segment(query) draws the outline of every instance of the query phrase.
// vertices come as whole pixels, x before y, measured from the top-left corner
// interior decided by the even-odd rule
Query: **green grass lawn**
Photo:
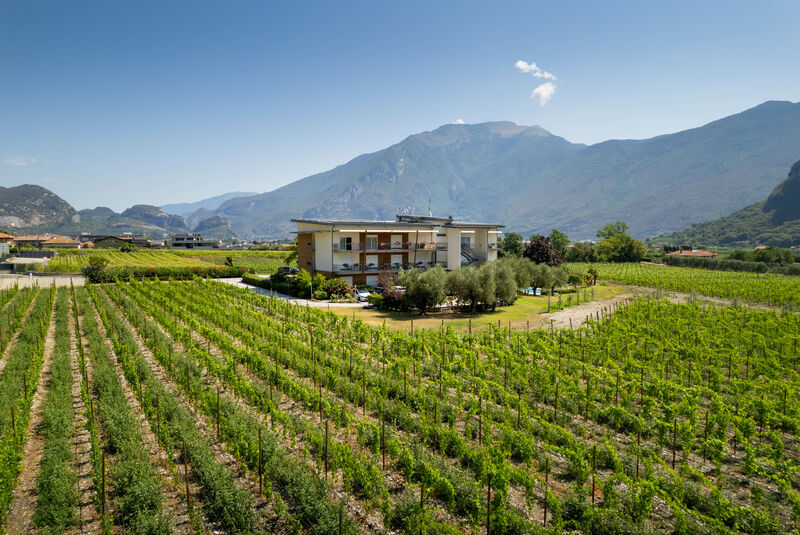
[[[442,320],[447,325],[459,330],[467,330],[471,319],[473,331],[488,328],[490,324],[506,326],[510,323],[512,328],[519,329],[533,328],[541,323],[541,314],[548,312],[548,296],[521,296],[512,306],[498,307],[496,311],[474,314],[449,311],[422,316],[417,313],[409,313],[359,308],[330,308],[332,312],[358,318],[370,325],[379,325],[384,324],[388,327],[396,329],[410,330],[412,321],[415,329],[438,329],[442,324]],[[612,297],[622,292],[624,288],[597,284],[594,288],[594,300]],[[557,297],[551,298],[551,310],[556,309]],[[566,295],[562,295],[562,303],[566,305]],[[575,302],[573,294],[573,306]]]

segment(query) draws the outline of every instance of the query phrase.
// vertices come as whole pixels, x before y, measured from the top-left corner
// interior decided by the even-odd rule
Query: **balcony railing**
[[[395,272],[402,269],[406,270],[414,268],[421,269],[426,269],[433,268],[437,263],[419,261],[415,263],[390,263],[376,264],[372,263],[366,264],[334,264],[333,271],[338,274],[348,274],[377,273],[383,271],[390,271]],[[444,263],[439,262],[438,265],[446,267]]]
[[[442,242],[438,243],[432,242],[419,242],[421,243],[394,241],[396,242],[363,243],[351,243],[343,246],[339,243],[333,243],[332,248],[333,252],[385,252],[424,251],[447,250],[447,242]]]
[[[351,243],[344,246],[338,243],[333,243],[333,252],[359,252],[365,250],[366,247],[365,244],[359,243]]]

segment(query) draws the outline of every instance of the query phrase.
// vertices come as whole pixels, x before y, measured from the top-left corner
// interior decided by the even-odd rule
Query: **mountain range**
[[[750,205],[730,215],[693,226],[683,231],[675,233],[663,240],[676,244],[684,244],[696,246],[719,245],[725,246],[758,244],[785,247],[800,244],[800,159],[792,166],[786,179],[778,185],[766,199]]]
[[[146,235],[158,239],[171,234],[189,232],[196,228],[206,236],[218,239],[228,239],[232,236],[229,221],[222,216],[212,214],[191,226],[184,217],[167,213],[159,207],[150,205],[135,205],[119,213],[105,207],[76,211],[71,205],[48,189],[35,185],[22,185],[8,188],[0,188],[0,227],[15,234],[53,233],[71,235],[86,234],[116,234],[131,233],[137,235]]]
[[[465,220],[501,223],[525,236],[557,228],[576,240],[594,237],[597,230],[609,221],[625,220],[636,237],[644,238],[667,234],[734,212],[766,197],[800,155],[800,103],[769,101],[740,113],[692,129],[642,140],[612,140],[592,145],[572,143],[538,126],[522,126],[509,122],[445,125],[432,131],[415,134],[383,150],[359,156],[329,171],[309,176],[272,191],[255,195],[234,192],[193,203],[168,204],[162,207],[138,205],[119,214],[102,207],[78,212],[49,191],[34,185],[0,189],[0,226],[66,233],[87,232],[143,232],[153,235],[199,229],[208,236],[274,239],[291,237],[292,218],[392,220],[397,213],[434,214]],[[12,200],[28,196],[23,204]]]
[[[502,121],[470,125],[453,124],[415,135],[378,152],[362,155],[329,171],[307,177],[270,192],[227,200],[214,213],[229,218],[232,230],[243,237],[287,238],[293,228],[290,218],[357,219],[393,219],[396,213],[427,213],[429,204],[433,213],[458,219],[502,223],[525,236],[558,228],[574,239],[594,238],[597,229],[608,221],[625,220],[635,236],[644,238],[680,230],[693,224],[728,214],[766,196],[800,154],[800,103],[771,101],[694,129],[643,140],[613,140],[587,146],[570,142],[537,126],[528,127]]]

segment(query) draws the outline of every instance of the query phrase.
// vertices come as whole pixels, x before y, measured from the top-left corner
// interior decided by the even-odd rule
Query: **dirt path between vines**
[[[258,496],[258,480],[242,470],[242,465],[234,456],[225,449],[224,443],[216,439],[216,433],[212,429],[212,425],[180,391],[144,342],[138,331],[130,322],[125,314],[111,298],[103,291],[100,295],[119,316],[123,325],[131,334],[143,359],[150,369],[154,376],[162,385],[194,419],[199,435],[205,439],[219,464],[227,467],[233,474],[240,487],[253,493],[254,501],[254,508],[258,521],[259,528],[265,528],[271,533],[282,533],[275,514],[269,502],[264,495]],[[192,500],[200,500],[202,489],[190,478]],[[204,518],[203,523],[214,531],[222,528]],[[176,350],[180,347],[178,342],[174,341]]]
[[[164,511],[172,516],[174,523],[174,533],[181,534],[188,534],[192,532],[188,509],[182,487],[183,481],[177,482],[168,466],[168,454],[162,450],[155,435],[149,426],[144,410],[131,388],[125,376],[112,344],[94,304],[90,303],[91,311],[94,315],[98,325],[98,329],[105,342],[111,362],[117,372],[119,382],[127,402],[140,426],[140,431],[143,443],[151,457],[151,461],[163,482]],[[178,467],[181,474],[183,473],[182,463],[174,454],[171,461]]]
[[[101,522],[94,499],[97,492],[94,485],[91,453],[92,449],[91,434],[87,428],[88,420],[86,416],[87,410],[82,393],[82,386],[83,380],[80,367],[78,344],[83,342],[78,339],[75,321],[74,309],[71,308],[69,317],[70,355],[72,382],[72,399],[74,431],[72,441],[74,455],[73,462],[73,470],[77,478],[78,502],[78,525],[67,531],[67,535],[72,535],[77,533],[93,535],[101,532],[102,528]],[[88,360],[85,365],[87,378],[91,382],[92,374]]]
[[[7,363],[10,352],[12,348],[15,344],[22,330],[22,328],[27,320],[33,308],[35,301],[39,296],[38,294],[31,300],[20,322],[20,326],[9,340],[0,358],[0,373],[1,375]]]
[[[39,431],[42,423],[44,413],[43,400],[50,387],[51,375],[50,371],[55,343],[55,321],[56,309],[54,301],[51,312],[49,325],[45,336],[43,361],[37,386],[32,399],[28,424],[25,435],[25,442],[22,455],[22,468],[12,498],[11,506],[9,511],[7,531],[8,535],[36,532],[31,523],[37,507],[38,499],[36,492],[36,479],[44,452],[44,438]]]

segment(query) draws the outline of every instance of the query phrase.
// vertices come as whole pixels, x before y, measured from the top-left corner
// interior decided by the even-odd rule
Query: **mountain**
[[[665,239],[659,238],[659,241],[668,241],[672,243],[707,246],[752,245],[762,244],[786,247],[800,244],[800,161],[796,161],[792,167],[787,178],[777,186],[766,199],[748,206],[727,216],[693,226],[686,230],[672,234]]]
[[[205,238],[218,239],[223,241],[231,238],[232,234],[229,220],[223,216],[215,215],[199,222],[193,230],[193,231],[201,234]]]
[[[67,202],[46,188],[33,185],[22,185],[9,188],[0,187],[0,227],[13,234],[50,232],[59,234],[76,235],[81,233],[100,234],[121,234],[127,232],[139,235],[144,234],[160,240],[166,234],[190,231],[183,217],[167,214],[159,207],[147,205],[136,205],[119,214],[106,207],[99,207],[78,212]],[[215,233],[219,234],[223,231],[219,227]]]
[[[506,122],[443,126],[433,131],[413,135],[386,149],[357,157],[344,165],[297,181],[270,192],[227,200],[214,212],[230,219],[232,230],[243,238],[288,238],[294,227],[290,218],[367,219],[393,219],[397,212],[428,213],[429,198],[433,213],[461,219],[504,223],[508,230],[526,235],[558,228],[574,239],[593,238],[597,229],[608,221],[625,220],[636,237],[647,237],[677,231],[689,225],[732,212],[766,196],[775,185],[775,181],[796,158],[800,139],[800,103],[770,101],[745,111],[693,129],[643,140],[612,140],[589,146],[572,143],[537,126],[528,127]]]
[[[79,221],[80,217],[71,205],[47,189],[40,186],[27,184],[8,188],[0,187],[0,226],[8,231],[25,231],[41,226],[54,225]]]
[[[166,229],[178,229],[183,230],[188,227],[184,218],[180,216],[168,214],[159,207],[151,205],[143,205],[139,204],[127,209],[120,214],[122,218],[134,219],[158,227]]]
[[[238,197],[256,195],[256,192],[231,192],[194,202],[188,203],[180,203],[168,204],[160,207],[167,213],[180,216],[187,218],[191,214],[201,208],[210,211],[216,210],[221,204],[228,200]]]

